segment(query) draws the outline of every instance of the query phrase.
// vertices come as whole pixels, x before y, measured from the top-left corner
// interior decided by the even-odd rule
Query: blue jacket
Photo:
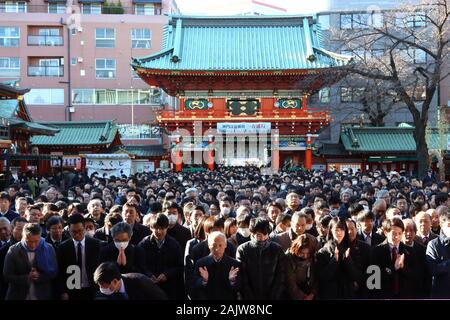
[[[440,236],[430,241],[427,246],[426,255],[426,259],[429,270],[432,277],[432,281],[431,298],[450,298],[450,237],[445,237],[442,232]]]

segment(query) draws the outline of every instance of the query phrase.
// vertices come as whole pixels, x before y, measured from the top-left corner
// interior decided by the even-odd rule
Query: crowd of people
[[[305,300],[328,299],[411,299],[450,298],[450,200],[448,183],[438,181],[431,170],[423,180],[400,172],[352,172],[297,171],[266,174],[257,167],[219,167],[214,171],[140,173],[130,177],[104,177],[73,172],[51,177],[21,176],[0,193],[0,299],[13,300],[171,299],[184,300],[273,300],[282,299]]]

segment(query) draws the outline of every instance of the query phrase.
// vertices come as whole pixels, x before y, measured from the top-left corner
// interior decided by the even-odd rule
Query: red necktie
[[[393,293],[396,295],[398,295],[400,290],[400,285],[398,275],[395,269],[395,261],[396,261],[398,256],[397,247],[394,246],[392,249],[392,260],[394,265],[393,276]]]

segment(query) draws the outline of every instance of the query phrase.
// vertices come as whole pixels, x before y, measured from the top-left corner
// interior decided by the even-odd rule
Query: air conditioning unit
[[[60,65],[63,66],[64,66],[64,58],[60,58]]]
[[[82,63],[83,61],[83,57],[78,57],[78,59],[77,59],[79,63]]]
[[[82,39],[80,42],[81,47],[82,46],[84,45],[84,41]]]
[[[110,71],[108,73],[108,78],[113,78],[114,76],[113,77],[113,73],[114,72]]]
[[[78,27],[78,32],[82,32],[83,30],[81,26]]]
[[[74,113],[75,111],[75,107],[71,106],[73,107],[69,107],[69,111],[70,113]]]

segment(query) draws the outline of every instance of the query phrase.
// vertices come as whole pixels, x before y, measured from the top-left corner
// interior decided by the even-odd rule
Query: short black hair
[[[371,211],[361,211],[357,216],[357,220],[358,222],[362,222],[367,219],[371,219],[371,220],[375,221],[375,214]]]
[[[46,228],[49,229],[54,225],[58,224],[59,222],[63,227],[64,225],[64,220],[59,216],[51,216],[48,220],[46,224]]]
[[[11,198],[7,192],[0,192],[0,199],[5,199],[9,201],[10,203],[11,199]]]
[[[11,221],[11,224],[14,228],[16,225],[16,224],[21,222],[28,223],[28,220],[25,218],[20,216],[15,218]]]
[[[68,220],[68,225],[76,224],[81,223],[84,225],[85,219],[83,215],[81,214],[76,213],[76,214],[71,215]]]
[[[98,284],[102,283],[109,284],[115,279],[117,280],[121,280],[122,276],[121,275],[120,270],[116,262],[102,262],[97,268],[94,273],[94,282]]]
[[[159,227],[165,229],[169,227],[169,222],[168,218],[165,214],[159,213],[150,218],[150,228],[155,229],[153,228]]]
[[[270,221],[264,218],[259,217],[257,218],[252,218],[250,221],[250,227],[249,225],[250,232],[254,234],[255,233],[259,232],[265,235],[269,234],[271,231]]]

